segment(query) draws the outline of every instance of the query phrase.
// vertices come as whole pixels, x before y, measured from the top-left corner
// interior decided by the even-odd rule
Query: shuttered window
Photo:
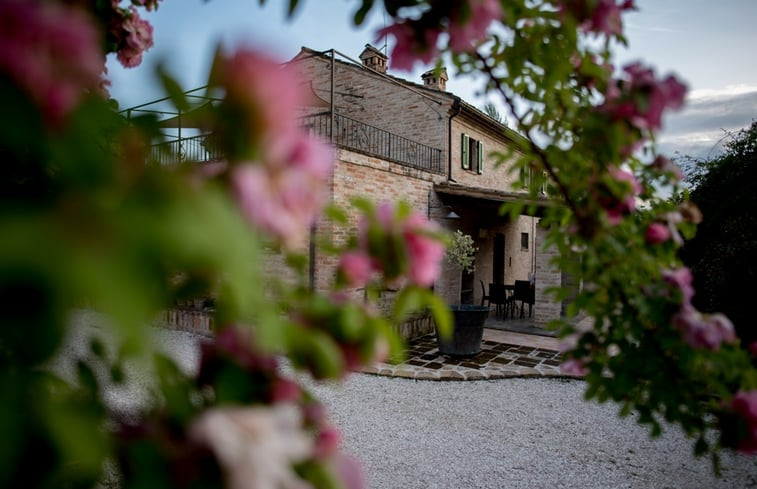
[[[463,169],[470,170],[474,170],[479,174],[483,174],[483,158],[484,152],[483,143],[464,133],[461,136],[461,165]]]

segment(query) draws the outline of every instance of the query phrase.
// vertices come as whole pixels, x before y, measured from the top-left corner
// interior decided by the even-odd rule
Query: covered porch
[[[512,291],[516,282],[528,282],[533,288],[533,304],[531,308],[527,303],[521,310],[522,303],[518,299],[516,315],[497,315],[497,308],[493,307],[490,315],[504,321],[515,319],[541,329],[550,321],[560,318],[564,304],[554,302],[545,292],[549,288],[562,285],[565,280],[560,270],[550,264],[555,250],[544,250],[543,244],[546,230],[538,223],[546,205],[551,205],[547,198],[529,201],[526,210],[534,212],[513,217],[501,213],[502,205],[523,198],[523,194],[466,186],[449,180],[435,184],[429,195],[429,216],[450,231],[458,230],[471,236],[477,249],[475,269],[472,273],[465,273],[456,264],[446,263],[436,291],[449,303],[481,304],[490,293],[491,284],[503,286]]]

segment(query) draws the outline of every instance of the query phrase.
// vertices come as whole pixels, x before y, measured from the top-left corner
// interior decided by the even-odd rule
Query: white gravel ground
[[[637,425],[632,418],[619,419],[615,405],[590,403],[582,399],[583,381],[554,379],[511,379],[459,382],[422,381],[354,374],[339,384],[318,384],[306,380],[309,388],[328,406],[331,419],[343,434],[342,449],[362,461],[370,489],[523,488],[740,488],[757,487],[757,458],[723,453],[723,477],[715,478],[709,458],[694,458],[691,443],[678,429],[671,428],[661,438],[651,439],[646,428]],[[176,357],[183,369],[190,371],[197,366],[197,354],[193,346],[199,338],[183,332],[155,330],[154,342]],[[111,394],[108,401],[122,410],[142,403],[144,390],[150,385],[150,372],[132,370],[137,385]],[[76,332],[67,351],[79,351],[97,318],[88,313],[75,318],[78,324],[88,326]]]

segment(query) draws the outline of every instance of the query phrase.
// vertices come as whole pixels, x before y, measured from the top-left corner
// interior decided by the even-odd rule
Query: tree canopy
[[[757,121],[753,121],[750,127],[733,134],[723,154],[699,165],[692,175],[693,189],[689,197],[701,210],[703,218],[695,237],[685,244],[682,257],[694,272],[696,293],[694,303],[703,311],[722,311],[731,318],[743,344],[747,345],[757,340],[757,329],[752,325],[750,308],[754,281],[757,277],[757,194],[754,189],[754,183],[757,178]]]

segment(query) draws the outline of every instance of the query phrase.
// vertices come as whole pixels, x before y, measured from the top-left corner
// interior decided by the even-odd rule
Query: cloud
[[[689,94],[685,108],[680,112],[667,116],[664,122],[664,129],[658,140],[660,149],[663,153],[671,155],[677,153],[698,158],[708,158],[717,155],[722,149],[722,143],[727,134],[749,126],[757,116],[757,86],[738,85],[716,90],[695,90]]]

